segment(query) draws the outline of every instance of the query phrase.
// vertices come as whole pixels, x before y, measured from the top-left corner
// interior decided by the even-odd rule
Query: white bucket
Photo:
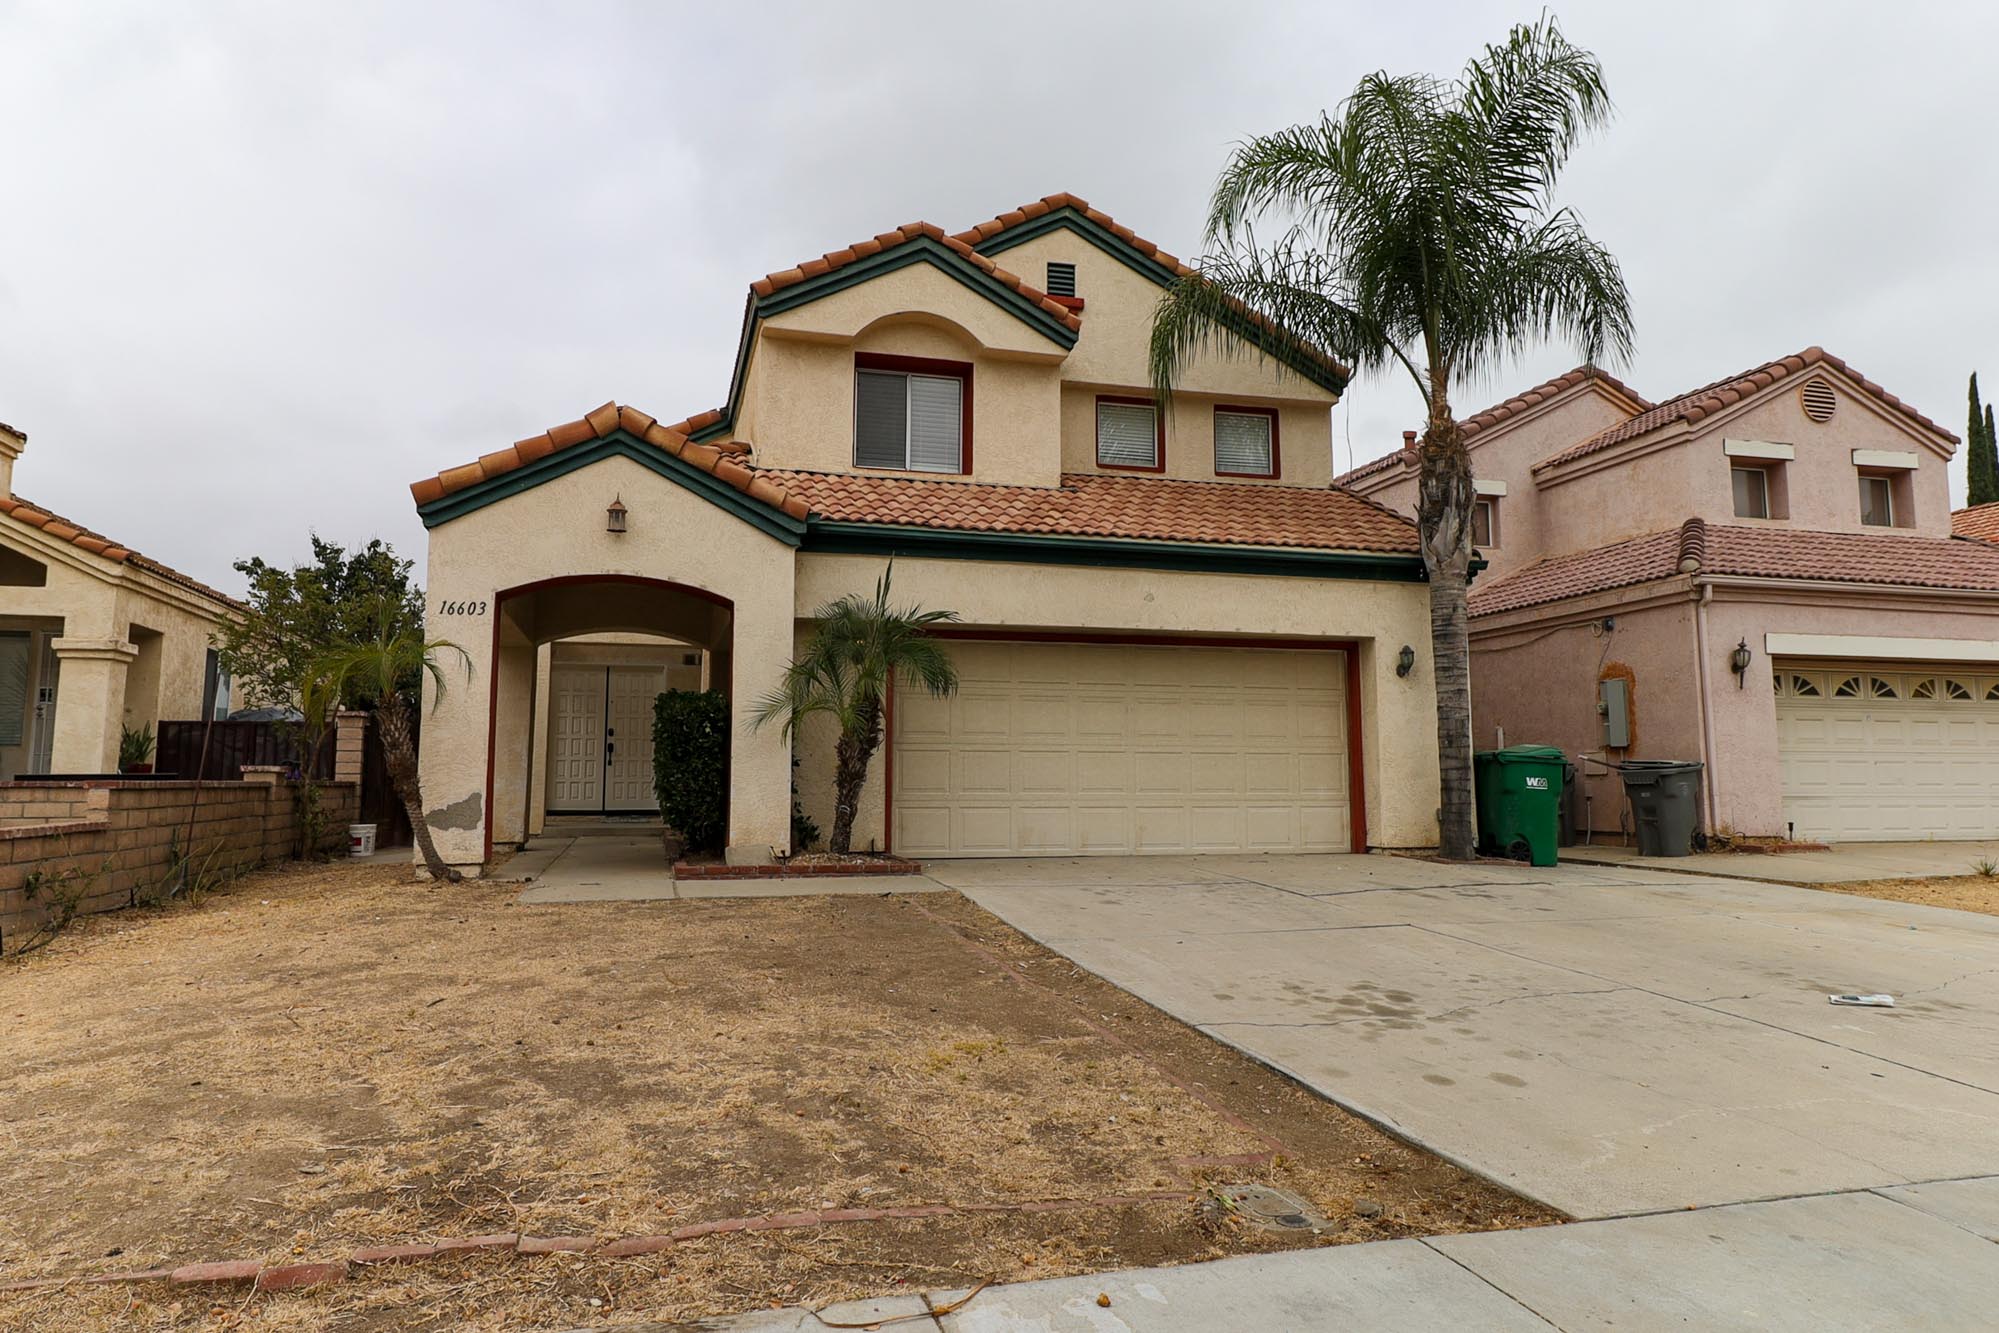
[[[377,824],[350,824],[348,832],[351,857],[365,857],[373,855],[376,850]]]

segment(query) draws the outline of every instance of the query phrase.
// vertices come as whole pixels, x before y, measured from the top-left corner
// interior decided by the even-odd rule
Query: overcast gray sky
[[[31,436],[15,485],[27,497],[232,591],[237,557],[301,558],[309,529],[347,544],[380,535],[421,563],[425,547],[406,484],[617,398],[670,420],[722,402],[748,281],[914,218],[957,229],[1054,190],[1072,190],[1173,252],[1193,256],[1207,191],[1233,140],[1317,116],[1370,70],[1448,72],[1538,7],[1521,3],[1041,4],[917,9],[832,4],[131,3],[0,0],[0,417]],[[1575,161],[1563,193],[1622,260],[1637,304],[1638,356],[1619,373],[1655,399],[1819,342],[1959,434],[1968,372],[1981,366],[1999,391],[1999,188],[1991,168],[1999,111],[1999,7],[1967,4],[1567,3],[1554,8],[1572,38],[1601,55],[1620,118]],[[1387,451],[1421,415],[1411,387],[1358,380],[1334,416],[1339,466]],[[1574,364],[1557,346],[1461,397],[1467,412]]]

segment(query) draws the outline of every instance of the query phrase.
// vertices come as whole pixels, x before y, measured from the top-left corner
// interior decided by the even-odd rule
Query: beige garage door
[[[893,747],[893,834],[895,851],[915,857],[1252,851],[1349,851],[1350,839],[1344,655],[1338,651],[955,641],[949,647],[962,679],[957,695],[941,701],[907,689],[896,695]]]
[[[1775,666],[1778,731],[1786,816],[1800,838],[1819,840],[1901,840],[1999,838],[1999,678],[1956,670],[1888,663],[1827,666],[1779,663]]]

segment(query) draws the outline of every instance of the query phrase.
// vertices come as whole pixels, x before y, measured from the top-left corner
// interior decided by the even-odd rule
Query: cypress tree
[[[1999,441],[1995,441],[1992,431],[1993,418],[1990,409],[1981,405],[1977,376],[1974,371],[1969,380],[1969,417],[1966,441],[1967,451],[1968,503],[1977,505],[1999,500],[1999,451]]]
[[[1999,431],[1995,431],[1994,408],[1992,404],[1985,404],[1982,437],[1977,446],[1983,461],[1981,470],[1985,485],[1982,495],[1971,499],[1972,505],[1999,501]]]

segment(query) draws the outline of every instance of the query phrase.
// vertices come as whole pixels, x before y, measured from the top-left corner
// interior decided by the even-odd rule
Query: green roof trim
[[[999,533],[832,521],[812,518],[802,550],[815,553],[926,557],[1197,572],[1407,582],[1428,581],[1419,553],[1371,553],[1015,533]]]
[[[1010,227],[973,246],[977,251],[991,257],[1057,230],[1067,229],[1112,258],[1160,286],[1169,286],[1180,277],[1174,270],[1136,248],[1074,207],[1065,205],[1035,218]],[[1307,380],[1336,395],[1343,395],[1351,379],[1310,358],[1296,355],[1281,347],[1269,331],[1245,319],[1230,330]]]
[[[621,429],[594,441],[560,449],[532,463],[420,506],[418,513],[427,531],[609,457],[625,457],[724,509],[789,547],[799,547],[806,531],[806,523],[747,495],[716,477]]]

